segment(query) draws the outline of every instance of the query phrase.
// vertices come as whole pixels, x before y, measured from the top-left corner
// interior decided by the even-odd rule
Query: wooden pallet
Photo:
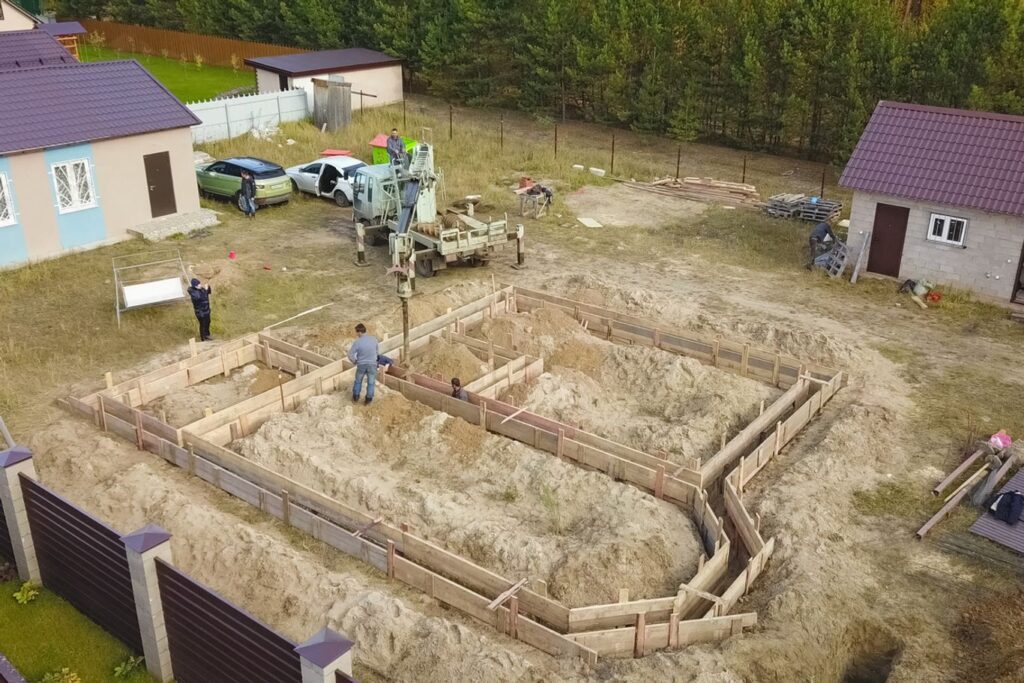
[[[698,201],[712,203],[755,205],[761,200],[755,186],[748,184],[717,180],[710,178],[687,177],[682,179],[674,178],[666,178],[657,180],[651,183],[625,182],[627,186],[665,196],[671,196]]]

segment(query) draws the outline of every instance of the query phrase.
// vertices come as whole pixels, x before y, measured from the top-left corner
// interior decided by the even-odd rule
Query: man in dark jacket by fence
[[[210,301],[210,296],[212,289],[209,283],[205,284],[201,284],[199,278],[192,278],[188,292],[192,302],[196,318],[199,324],[201,342],[211,340],[210,331],[211,312]]]

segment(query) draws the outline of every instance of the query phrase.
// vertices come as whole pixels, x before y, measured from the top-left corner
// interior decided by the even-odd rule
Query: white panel
[[[126,309],[172,301],[185,298],[185,294],[180,276],[150,282],[123,286],[123,296]]]

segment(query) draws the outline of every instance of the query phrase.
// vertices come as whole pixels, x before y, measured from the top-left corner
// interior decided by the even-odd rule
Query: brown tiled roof
[[[381,52],[363,48],[342,49],[299,53],[278,56],[244,59],[246,65],[288,76],[301,76],[315,74],[332,73],[400,64],[401,60]]]
[[[967,207],[990,212],[1024,216],[1024,117],[883,101],[878,104],[839,181],[840,185],[851,189],[958,207]]]

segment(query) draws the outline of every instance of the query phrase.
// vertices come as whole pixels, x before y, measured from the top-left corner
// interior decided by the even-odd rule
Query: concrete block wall
[[[867,234],[873,227],[876,203],[882,203],[910,208],[899,277],[903,279],[925,279],[937,284],[969,290],[983,298],[1007,302],[1012,297],[1024,242],[1024,218],[983,212],[975,210],[907,200],[901,198],[857,192],[853,198],[848,243],[852,254],[857,254]],[[932,212],[968,219],[964,247],[949,245],[928,240],[927,236]],[[866,268],[869,251],[864,256],[862,268]]]

